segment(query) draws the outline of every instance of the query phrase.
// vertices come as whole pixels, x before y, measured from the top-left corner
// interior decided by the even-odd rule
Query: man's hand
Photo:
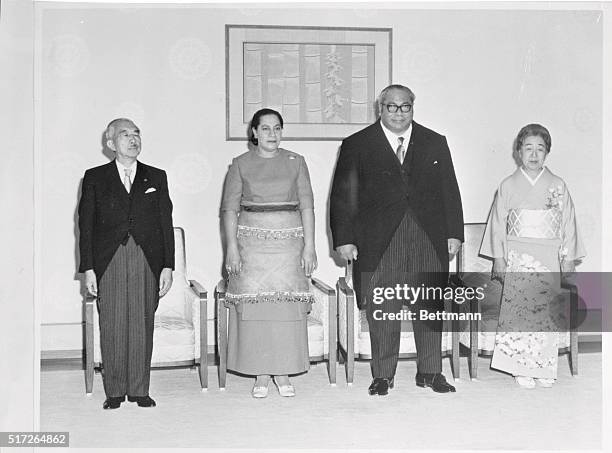
[[[493,269],[492,268],[491,280],[497,280],[501,283],[503,283],[507,265],[504,258],[494,258]]]
[[[350,262],[357,259],[358,253],[357,247],[353,244],[347,244],[336,247],[336,251],[343,260]]]
[[[448,247],[449,261],[452,260],[457,253],[461,247],[461,242],[459,239],[453,238],[449,238],[447,239]]]
[[[97,296],[98,291],[97,284],[97,280],[96,275],[93,269],[90,269],[85,271],[85,283],[87,291],[93,296]]]
[[[170,289],[172,285],[173,280],[172,273],[172,268],[163,268],[160,275],[159,288],[159,298],[165,296]]]

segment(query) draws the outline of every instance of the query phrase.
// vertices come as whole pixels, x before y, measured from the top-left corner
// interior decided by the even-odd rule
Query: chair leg
[[[451,321],[452,329],[451,335],[452,347],[452,364],[453,378],[457,380],[460,379],[460,371],[459,336],[459,321]]]
[[[93,388],[94,368],[94,359],[93,355],[94,350],[93,327],[93,302],[88,301],[85,308],[86,312],[86,324],[85,328],[86,344],[85,356],[86,366],[85,376],[86,388],[86,394],[91,396]]]
[[[570,366],[571,374],[574,376],[578,375],[578,334],[577,330],[578,316],[578,294],[575,286],[570,289]]]
[[[459,330],[460,328],[458,320],[453,320],[445,324],[450,327],[451,349],[451,356],[452,370],[453,378],[456,380],[460,379],[459,335]],[[450,305],[450,312],[454,313],[458,311],[458,306],[453,300],[449,301]]]
[[[329,308],[328,313],[328,326],[329,330],[328,341],[328,372],[330,384],[335,387],[336,383],[337,352],[338,346],[338,333],[337,301],[333,293],[329,296],[328,305]]]
[[[208,391],[208,324],[207,320],[208,314],[207,305],[208,301],[204,298],[200,303],[200,352],[199,377],[202,391]]]
[[[477,379],[478,355],[478,343],[479,327],[479,323],[478,319],[471,319],[470,322],[470,351],[469,370],[471,379]],[[479,312],[478,305],[478,301],[471,301],[471,313],[474,314]]]
[[[347,354],[345,368],[347,385],[352,385],[354,378],[355,344],[355,335],[354,318],[355,310],[354,306],[349,305],[350,299],[347,298],[347,305],[346,309],[347,317]]]
[[[219,337],[218,341],[219,361],[218,377],[219,381],[219,390],[225,390],[227,369],[227,355],[228,333],[228,309],[222,305],[221,305],[218,312],[219,323],[218,328]],[[218,302],[222,304],[222,300]]]

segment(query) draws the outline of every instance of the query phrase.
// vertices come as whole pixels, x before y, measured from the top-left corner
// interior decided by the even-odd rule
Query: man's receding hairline
[[[413,92],[409,87],[399,84],[393,84],[384,88],[379,95],[377,102],[382,104],[385,98],[390,92],[394,90],[401,91],[407,94],[413,103],[416,97]]]
[[[131,124],[139,133],[140,130],[136,124],[131,119],[127,118],[116,118],[110,122],[107,126],[106,131],[106,136],[109,140],[114,138],[115,130],[120,124],[125,123]]]

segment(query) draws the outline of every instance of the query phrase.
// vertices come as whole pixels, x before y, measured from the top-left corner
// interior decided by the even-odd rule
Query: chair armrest
[[[195,351],[194,353],[196,360],[199,356],[201,366],[206,366],[206,360],[208,347],[207,342],[207,292],[201,284],[195,280],[189,280],[190,285],[188,290],[191,294],[191,319],[194,329]]]
[[[450,274],[449,277],[449,283],[455,287],[467,287],[466,283],[464,281],[460,275],[456,274]]]
[[[85,308],[86,313],[91,310],[93,310],[93,308],[96,302],[97,298],[96,296],[88,295],[87,295],[84,300]]]
[[[561,288],[569,290],[572,294],[574,293],[578,294],[577,286],[564,278],[562,278],[561,281]]]
[[[335,293],[335,290],[331,287],[320,280],[316,278],[312,278],[311,281],[313,285],[328,295],[331,295]]]
[[[84,301],[85,322],[86,332],[85,330],[86,338],[86,355],[92,354],[91,356],[93,361],[93,335],[94,315],[94,311],[96,308],[97,296],[87,295]]]
[[[338,281],[338,289],[349,298],[354,299],[355,296],[354,291],[348,284],[345,278],[346,277],[340,277]]]
[[[216,309],[218,314],[221,307],[227,307],[226,302],[226,294],[227,282],[222,278],[217,284],[215,288],[214,295],[217,305]]]
[[[357,333],[359,318],[359,312],[355,304],[355,293],[348,283],[346,277],[340,277],[337,282],[337,305],[339,324],[339,339],[341,343],[344,341],[348,357],[352,359],[355,347],[355,334]],[[340,325],[342,318],[344,323]]]
[[[326,328],[327,322],[327,314],[329,302],[329,296],[331,288],[321,281],[313,278],[311,280],[311,289],[315,298],[310,314],[315,319],[322,322]]]
[[[335,291],[330,287],[318,279],[312,278],[311,281],[311,288],[315,300],[312,306],[310,314],[311,317],[321,322],[324,330],[324,338],[326,343],[329,344],[330,338],[329,334],[330,332],[331,323],[335,321],[336,317],[335,302]]]
[[[314,288],[321,292],[325,295],[327,306],[327,313],[323,313],[324,321],[324,335],[327,335],[328,355],[328,371],[331,385],[335,385],[336,381],[336,355],[338,344],[338,311],[336,294],[336,290],[316,278],[312,278],[311,282]]]
[[[219,358],[219,365],[218,369],[219,377],[219,389],[224,391],[226,383],[227,357],[228,329],[228,308],[225,303],[226,287],[226,283],[223,278],[216,286],[214,292],[215,304],[215,308],[217,316],[216,322],[217,332],[217,347]]]
[[[84,304],[85,318],[85,346],[86,392],[89,396],[93,390],[94,362],[94,305],[97,297],[89,295],[85,298]]]
[[[579,298],[578,289],[576,285],[562,278],[561,281],[561,288],[570,291],[570,331],[573,333],[577,332],[578,322],[578,312]]]
[[[195,280],[189,280],[190,286],[198,295],[201,298],[207,299],[207,292],[205,288],[198,282]]]

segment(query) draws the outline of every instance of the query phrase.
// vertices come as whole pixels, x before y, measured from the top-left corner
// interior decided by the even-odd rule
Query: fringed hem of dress
[[[226,293],[226,301],[231,304],[246,303],[260,303],[264,302],[269,303],[282,303],[286,302],[307,303],[314,303],[314,296],[310,293],[282,292],[265,292],[267,293],[247,294],[236,294]]]
[[[303,238],[304,236],[303,227],[298,227],[283,229],[270,229],[254,227],[239,225],[238,228],[237,237],[255,237],[259,239],[288,239]]]

